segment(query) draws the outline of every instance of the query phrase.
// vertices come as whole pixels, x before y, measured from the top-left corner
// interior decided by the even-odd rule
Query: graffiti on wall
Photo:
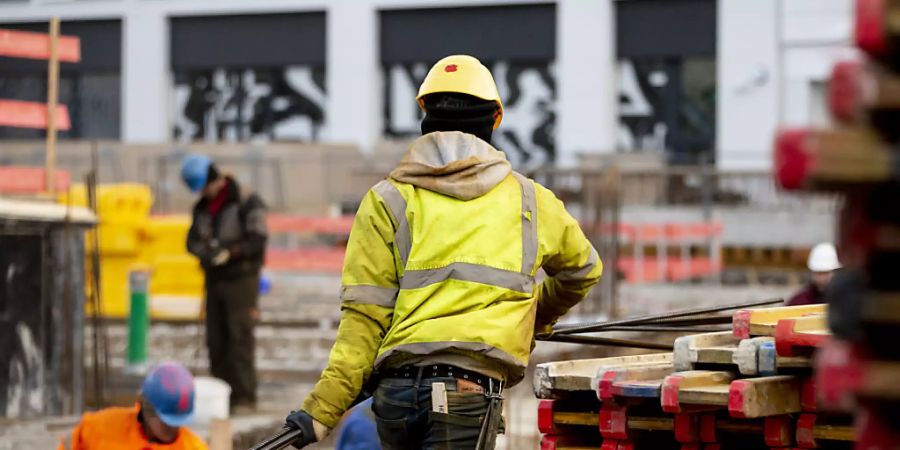
[[[662,97],[659,90],[663,75],[655,72],[656,76],[651,78],[651,73],[639,69],[633,61],[623,60],[618,63],[619,103],[619,131],[617,139],[617,146],[620,151],[634,151],[632,150],[663,152],[665,151],[668,128],[665,119],[662,114]]]
[[[181,141],[262,141],[285,140],[312,142],[318,140],[325,120],[326,100],[324,68],[298,65],[274,69],[248,68],[219,68],[214,70],[179,73],[175,74],[174,103],[174,138]]]
[[[45,384],[43,352],[41,346],[41,323],[43,302],[34,300],[41,300],[41,242],[39,237],[13,235],[0,237],[0,242],[5,250],[0,256],[0,418],[33,417],[43,413]]]
[[[495,147],[505,152],[513,165],[521,170],[528,170],[555,160],[556,80],[554,63],[538,64],[525,64],[500,61],[489,65],[504,104],[504,119],[499,129],[495,131],[492,141]],[[415,100],[418,87],[424,79],[431,63],[422,62],[409,64],[392,64],[384,67],[385,92],[384,114],[385,134],[392,137],[413,137],[419,135],[422,114]]]

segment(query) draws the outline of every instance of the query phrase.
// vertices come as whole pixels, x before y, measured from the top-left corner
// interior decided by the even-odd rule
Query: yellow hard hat
[[[493,78],[489,70],[477,59],[468,55],[452,55],[444,58],[437,62],[429,71],[418,91],[417,100],[420,106],[424,111],[424,96],[435,93],[460,93],[470,95],[488,101],[496,102],[498,109],[493,127],[495,130],[501,124],[503,113],[503,105]]]

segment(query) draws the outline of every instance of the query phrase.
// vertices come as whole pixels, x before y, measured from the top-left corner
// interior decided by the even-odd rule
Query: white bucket
[[[213,419],[225,419],[229,418],[229,401],[231,390],[230,386],[222,380],[211,377],[201,377],[194,377],[195,391],[195,402],[194,409],[195,413],[194,422],[195,425],[206,425]]]

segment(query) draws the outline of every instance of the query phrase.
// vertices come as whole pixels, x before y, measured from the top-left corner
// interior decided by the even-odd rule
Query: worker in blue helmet
[[[183,159],[181,175],[186,186],[200,197],[193,208],[192,221],[187,238],[187,250],[197,257],[204,271],[206,292],[204,312],[211,374],[229,384],[231,388],[231,409],[236,414],[255,410],[257,382],[255,367],[255,349],[254,328],[259,316],[258,303],[261,269],[264,262],[267,234],[265,205],[258,195],[243,190],[234,178],[221,172],[208,156],[192,154]]]
[[[155,367],[144,380],[139,398],[134,407],[112,407],[84,415],[81,422],[63,438],[57,450],[126,450],[143,449],[204,450],[208,447],[199,437],[185,427],[193,420],[195,394],[193,378],[186,368],[176,363],[164,363]]]

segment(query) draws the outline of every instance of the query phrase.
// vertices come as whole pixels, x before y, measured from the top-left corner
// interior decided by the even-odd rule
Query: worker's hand
[[[220,266],[228,262],[231,256],[229,250],[225,249],[221,249],[216,252],[213,256],[211,260],[212,266]]]
[[[298,429],[302,431],[302,436],[291,444],[294,447],[300,449],[310,444],[325,438],[328,433],[328,428],[322,424],[316,421],[307,413],[303,411],[293,411],[286,417],[285,427],[294,429]]]

